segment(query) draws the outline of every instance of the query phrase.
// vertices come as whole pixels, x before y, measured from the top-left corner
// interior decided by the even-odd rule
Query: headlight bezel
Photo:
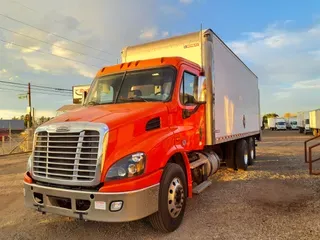
[[[31,155],[30,155],[27,162],[27,167],[26,168],[27,172],[31,173],[32,169],[32,160],[33,156]]]
[[[147,157],[145,153],[141,151],[137,151],[127,155],[118,160],[114,163],[111,166],[108,170],[105,177],[105,181],[110,181],[126,179],[135,177],[140,176],[145,173]],[[131,171],[129,171],[129,167],[130,167]],[[140,158],[139,160],[137,159]]]

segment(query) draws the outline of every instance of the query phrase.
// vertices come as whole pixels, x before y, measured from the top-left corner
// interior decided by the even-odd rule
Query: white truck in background
[[[267,119],[268,123],[268,128],[273,131],[276,130],[276,118],[275,117],[271,117]]]
[[[275,121],[275,127],[277,131],[280,130],[285,130],[287,129],[286,122],[284,118],[276,118]]]
[[[298,129],[297,122],[297,117],[292,117],[288,118],[288,128],[291,130],[296,130]]]
[[[310,126],[309,124],[310,130],[311,132],[312,130],[313,135],[316,136],[320,136],[320,109],[315,109],[317,110],[310,111],[309,114]]]
[[[307,133],[311,132],[310,126],[309,115],[309,111],[302,111],[297,113],[297,125],[300,133],[309,134]]]

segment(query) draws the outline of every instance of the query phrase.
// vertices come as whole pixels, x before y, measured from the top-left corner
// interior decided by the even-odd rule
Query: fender
[[[110,167],[116,162],[122,158],[132,153],[141,151],[146,153],[147,157],[147,161],[146,165],[145,174],[150,174],[160,169],[161,167],[161,163],[164,159],[167,160],[167,157],[163,155],[174,145],[174,139],[173,134],[170,128],[166,127],[139,135],[138,137],[129,137],[133,135],[128,134],[128,137],[119,137],[119,131],[123,132],[123,129],[116,129],[109,132],[109,138],[108,145],[101,176],[101,182],[104,182],[105,175]]]
[[[187,154],[183,148],[182,146],[172,146],[168,151],[166,155],[167,157],[166,161],[163,161],[161,164],[161,168],[164,168],[169,160],[176,154],[178,153],[182,155],[182,158],[184,163],[186,176],[187,180],[188,192],[188,198],[192,198],[192,178],[189,160]]]

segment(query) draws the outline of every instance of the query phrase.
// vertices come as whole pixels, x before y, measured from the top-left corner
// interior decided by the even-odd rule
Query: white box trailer
[[[310,129],[313,133],[314,136],[316,136],[320,135],[320,109],[315,110],[311,111],[309,113],[310,126]]]
[[[214,144],[230,141],[248,136],[260,135],[260,101],[258,83],[258,78],[231,50],[211,29],[198,32],[135,46],[127,47],[122,50],[122,62],[129,62],[141,60],[165,57],[174,57],[178,56],[189,60],[203,67],[207,78],[212,79],[207,88],[212,87],[213,95],[207,96],[206,103],[207,101],[206,111],[207,143]]]
[[[268,128],[273,131],[274,130],[276,129],[276,118],[274,117],[270,117],[267,119],[268,123]]]
[[[297,113],[297,124],[299,131],[299,133],[303,133],[306,134],[310,132],[311,132],[310,125],[309,115],[309,111],[302,111]]]

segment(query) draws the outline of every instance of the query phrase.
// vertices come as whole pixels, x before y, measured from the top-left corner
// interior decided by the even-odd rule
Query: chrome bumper
[[[48,187],[34,184],[29,184],[24,182],[24,195],[26,208],[27,207],[31,208],[43,213],[51,213],[80,219],[96,221],[111,222],[123,222],[137,220],[143,218],[152,214],[158,210],[158,202],[159,184],[143,189],[134,191],[117,193],[108,193],[96,192],[80,191]],[[113,212],[110,210],[110,206],[113,201],[123,201],[122,207],[119,211]],[[85,210],[79,206],[80,201],[88,203]],[[40,197],[42,193],[42,202],[36,201],[35,194]],[[61,206],[61,201],[68,204]]]

